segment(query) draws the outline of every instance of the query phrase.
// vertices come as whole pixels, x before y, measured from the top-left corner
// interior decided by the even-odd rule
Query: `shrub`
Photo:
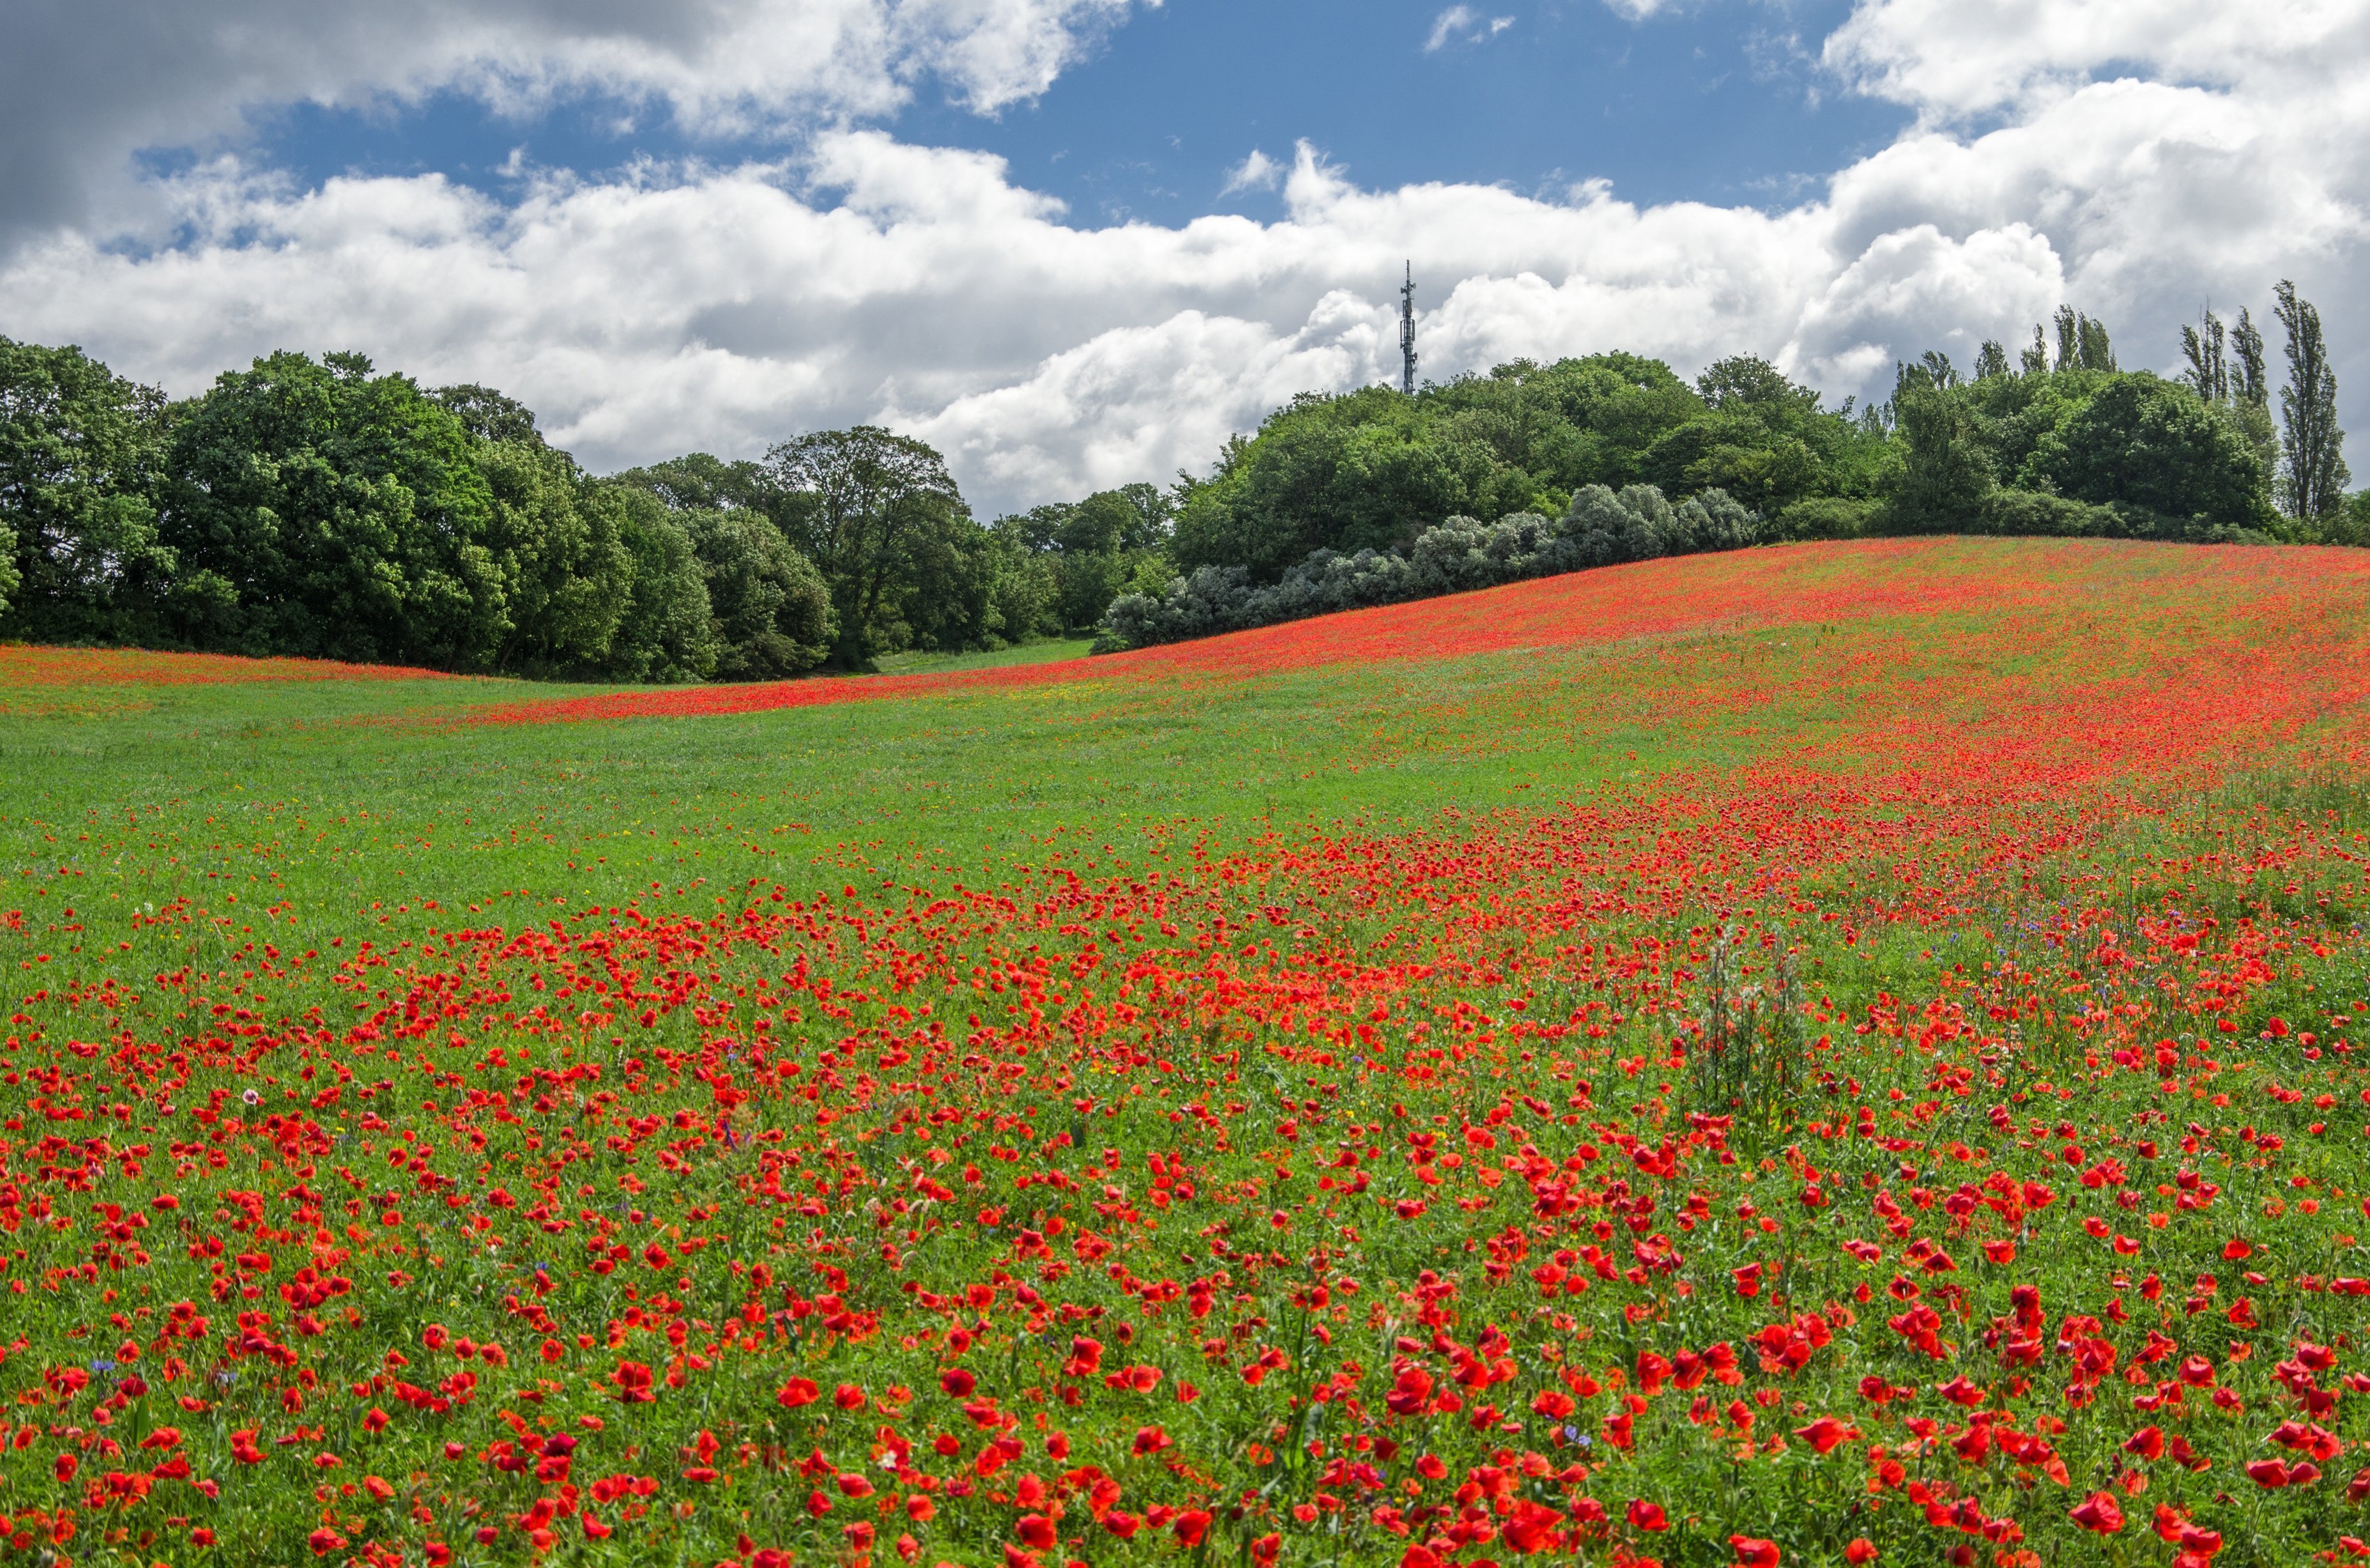
[[[1619,562],[1743,547],[1761,538],[1761,519],[1716,488],[1673,506],[1654,486],[1630,486],[1619,492],[1596,484],[1582,487],[1559,519],[1524,510],[1489,522],[1455,516],[1416,535],[1404,553],[1363,549],[1351,555],[1325,548],[1313,552],[1271,585],[1258,585],[1245,567],[1204,566],[1175,580],[1161,594],[1126,593],[1110,606],[1109,635],[1095,646],[1102,651],[1170,642],[1352,609],[1431,597]]]
[[[2186,519],[2169,516],[2126,501],[2094,504],[2052,493],[2029,489],[2003,488],[1988,494],[1972,519],[1966,532],[1996,535],[2148,540],[2160,542],[2268,544],[2275,542],[2270,533],[2203,516]]]
[[[1874,499],[1834,497],[1813,497],[1799,500],[1785,508],[1774,521],[1771,530],[1772,537],[1790,541],[1824,540],[1847,540],[1871,536],[1877,532],[1880,503]]]

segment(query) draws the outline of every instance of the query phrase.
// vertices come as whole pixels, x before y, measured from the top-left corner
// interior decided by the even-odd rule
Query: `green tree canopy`
[[[998,520],[989,529],[1006,555],[999,567],[998,614],[1004,637],[1015,638],[1039,632],[1083,631],[1097,627],[1118,595],[1144,585],[1163,586],[1170,573],[1161,553],[1170,538],[1171,509],[1168,498],[1150,484],[1136,483],[1093,494],[1077,502],[1044,504]]]
[[[1419,532],[1455,514],[1488,521],[1525,510],[1555,513],[1582,486],[1651,483],[1675,496],[1720,488],[1767,514],[1811,496],[1872,497],[1891,469],[1884,440],[1755,357],[1720,360],[1691,388],[1662,362],[1621,352],[1544,364],[1521,360],[1405,395],[1386,388],[1296,399],[1268,420],[1253,439],[1229,445],[1213,476],[1183,485],[1171,555],[1179,569],[1236,565],[1270,582],[1315,550],[1403,549]]]
[[[1948,357],[1929,351],[1919,362],[1898,365],[1896,387],[1891,405],[1895,439],[1900,448],[1901,470],[1888,505],[1895,527],[1905,532],[1948,532],[1973,527],[1982,503],[1995,486],[1995,469],[1978,418]]]
[[[538,447],[546,444],[539,429],[535,414],[524,404],[495,389],[476,383],[438,387],[431,395],[442,406],[453,413],[473,438],[482,442],[512,442]]]
[[[728,461],[696,451],[679,458],[623,472],[615,477],[620,482],[649,489],[678,512],[697,509],[729,509],[738,508],[765,509],[772,496],[765,475],[758,464],[746,460]]]
[[[403,375],[375,375],[362,355],[278,353],[224,376],[172,423],[159,536],[178,556],[181,573],[170,611],[178,632],[193,643],[216,649],[482,669],[497,662],[512,628],[500,563],[489,544],[492,500],[463,421]]]
[[[620,532],[614,509],[586,504],[589,481],[568,454],[546,445],[528,423],[523,433],[477,444],[475,456],[487,487],[489,507],[484,543],[495,564],[508,626],[494,662],[500,668],[532,671],[603,668],[631,590],[634,559]]]
[[[832,655],[837,641],[837,620],[829,584],[813,562],[786,538],[782,525],[798,508],[758,464],[695,453],[620,473],[613,482],[651,498],[670,511],[692,545],[710,611],[714,677],[728,680],[777,679],[811,668]]]
[[[1403,545],[1432,522],[1456,512],[1494,517],[1530,504],[1536,486],[1529,476],[1501,462],[1475,421],[1436,430],[1417,401],[1381,387],[1337,396],[1304,395],[1268,420],[1255,440],[1231,452],[1212,482],[1191,486],[1179,509],[1172,548],[1179,566],[1189,570],[1203,565],[1242,565],[1262,578],[1272,578],[1318,547],[1345,551]]]
[[[713,621],[718,652],[714,674],[721,680],[774,680],[811,668],[829,656],[836,633],[830,587],[809,560],[789,545],[765,514],[754,509],[700,507],[680,513],[698,562]]]
[[[2262,503],[2266,477],[2257,452],[2233,421],[2218,418],[2192,387],[2138,372],[2113,376],[2042,440],[2033,464],[2038,473],[2057,494],[2093,504],[2123,503],[2167,517],[2229,526],[2260,528],[2271,521]]]
[[[613,637],[607,665],[627,680],[665,682],[705,680],[716,671],[720,651],[703,570],[688,529],[653,492],[642,486],[608,481],[592,486],[586,504],[606,513],[633,562],[630,591]]]
[[[924,442],[874,426],[805,435],[771,449],[763,470],[784,534],[819,567],[832,589],[837,661],[859,667],[876,653],[910,646],[961,646],[986,635],[993,573],[984,540],[938,453]]]
[[[0,338],[0,527],[14,537],[0,541],[0,624],[13,635],[41,639],[109,639],[156,635],[151,600],[169,582],[175,560],[158,543],[152,495],[162,441],[164,394],[123,379],[75,347],[49,348]]]
[[[2298,296],[2292,282],[2284,280],[2275,287],[2275,318],[2284,329],[2289,378],[2279,393],[2282,437],[2275,487],[2282,507],[2314,531],[2337,519],[2345,505],[2344,488],[2351,476],[2341,455],[2343,434],[2337,422],[2337,389],[2317,308]]]

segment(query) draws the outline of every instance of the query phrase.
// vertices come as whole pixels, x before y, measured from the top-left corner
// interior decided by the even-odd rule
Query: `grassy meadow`
[[[587,688],[206,656],[0,648],[0,959],[14,978],[0,1120],[0,1524],[11,1560],[120,1563],[398,1562],[1345,1563],[2289,1563],[2362,1549],[2370,1289],[2363,1030],[2370,566],[2339,550],[1942,539],[1785,547],[1643,563],[1100,658],[1065,643],[756,687]]]

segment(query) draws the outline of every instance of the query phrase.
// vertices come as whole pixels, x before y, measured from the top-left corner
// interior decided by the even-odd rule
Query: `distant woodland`
[[[2271,311],[2280,363],[2249,312],[2183,329],[2177,375],[2123,370],[2104,326],[2067,308],[2014,350],[1989,341],[1963,370],[1939,352],[1900,365],[1888,399],[1834,407],[1757,357],[1720,359],[1690,383],[1662,361],[1616,351],[1541,364],[1520,361],[1419,389],[1304,395],[1224,448],[1213,469],[979,521],[931,447],[873,426],[795,435],[754,461],[692,455],[600,476],[547,441],[524,405],[482,385],[427,388],[351,353],[274,353],[178,402],[68,347],[0,344],[0,638],[401,662],[444,670],[643,681],[775,679],[818,668],[859,670],[890,652],[988,648],[1066,634],[1120,648],[1624,561],[1787,541],[1954,532],[2281,544],[2370,544],[2370,494],[2349,494],[2333,378],[2317,310],[2282,282]]]

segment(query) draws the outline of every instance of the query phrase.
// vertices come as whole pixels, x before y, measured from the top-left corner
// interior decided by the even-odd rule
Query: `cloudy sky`
[[[1426,375],[1618,347],[1664,356],[1685,372],[1739,349],[1763,353],[1835,398],[1888,388],[1894,361],[1939,346],[1964,364],[1987,335],[2016,343],[2062,301],[2108,321],[2125,366],[2171,366],[2179,325],[2206,305],[2267,314],[2272,282],[2292,276],[2328,318],[2351,422],[2370,425],[2370,304],[2360,303],[2370,165],[2370,0],[9,0],[10,48],[0,55],[0,334],[83,346],[180,395],[272,348],[358,349],[425,382],[486,381],[528,401],[554,437],[600,469],[702,449],[739,457],[805,429],[874,419],[937,442],[983,513],[1208,464],[1221,441],[1296,392],[1396,378],[1395,287],[1415,267]]]

